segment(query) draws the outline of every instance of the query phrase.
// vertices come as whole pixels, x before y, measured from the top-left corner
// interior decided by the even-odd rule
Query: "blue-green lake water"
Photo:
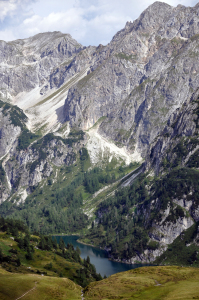
[[[81,252],[81,258],[87,258],[88,255],[90,258],[91,263],[95,265],[97,273],[99,273],[103,276],[106,275],[107,277],[113,274],[120,272],[126,271],[140,267],[145,265],[139,264],[126,264],[112,261],[108,260],[108,255],[106,251],[90,246],[82,244],[77,242],[78,236],[62,236],[63,239],[66,245],[69,244],[67,243],[73,244],[74,248],[79,247]],[[61,237],[61,236],[56,236],[56,237],[58,244]]]

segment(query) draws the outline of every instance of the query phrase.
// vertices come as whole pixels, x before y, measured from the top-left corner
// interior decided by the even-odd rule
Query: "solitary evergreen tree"
[[[65,244],[62,237],[61,236],[59,243],[59,248],[62,250],[66,249],[65,248]]]

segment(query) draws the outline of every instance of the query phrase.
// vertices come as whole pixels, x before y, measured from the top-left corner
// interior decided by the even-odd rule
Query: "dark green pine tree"
[[[60,250],[64,250],[65,248],[65,244],[63,238],[61,237],[59,242],[59,246]]]

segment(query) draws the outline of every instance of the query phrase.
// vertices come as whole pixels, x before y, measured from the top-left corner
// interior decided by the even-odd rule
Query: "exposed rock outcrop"
[[[91,128],[100,117],[107,117],[102,123],[98,132],[102,135],[118,143],[122,146],[126,145],[131,152],[138,150],[144,157],[149,145],[161,131],[170,117],[196,90],[199,84],[197,75],[199,67],[197,46],[199,29],[198,22],[198,5],[192,8],[179,5],[175,8],[160,2],[155,2],[141,14],[139,18],[132,23],[127,23],[125,28],[116,34],[108,45],[102,49],[99,49],[97,54],[99,58],[92,68],[90,74],[70,89],[64,107],[65,116],[72,126],[78,126],[84,129]]]

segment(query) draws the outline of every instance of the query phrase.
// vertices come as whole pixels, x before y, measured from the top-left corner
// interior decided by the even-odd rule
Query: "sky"
[[[54,31],[60,31],[64,33],[68,33],[81,44],[85,46],[92,45],[96,46],[100,44],[106,45],[111,40],[115,33],[123,28],[127,21],[133,21],[138,18],[142,11],[154,2],[150,0],[0,0],[0,40],[11,41],[11,40],[27,38],[41,32]],[[187,6],[195,6],[198,0],[169,0],[165,2],[173,6],[180,4]]]

